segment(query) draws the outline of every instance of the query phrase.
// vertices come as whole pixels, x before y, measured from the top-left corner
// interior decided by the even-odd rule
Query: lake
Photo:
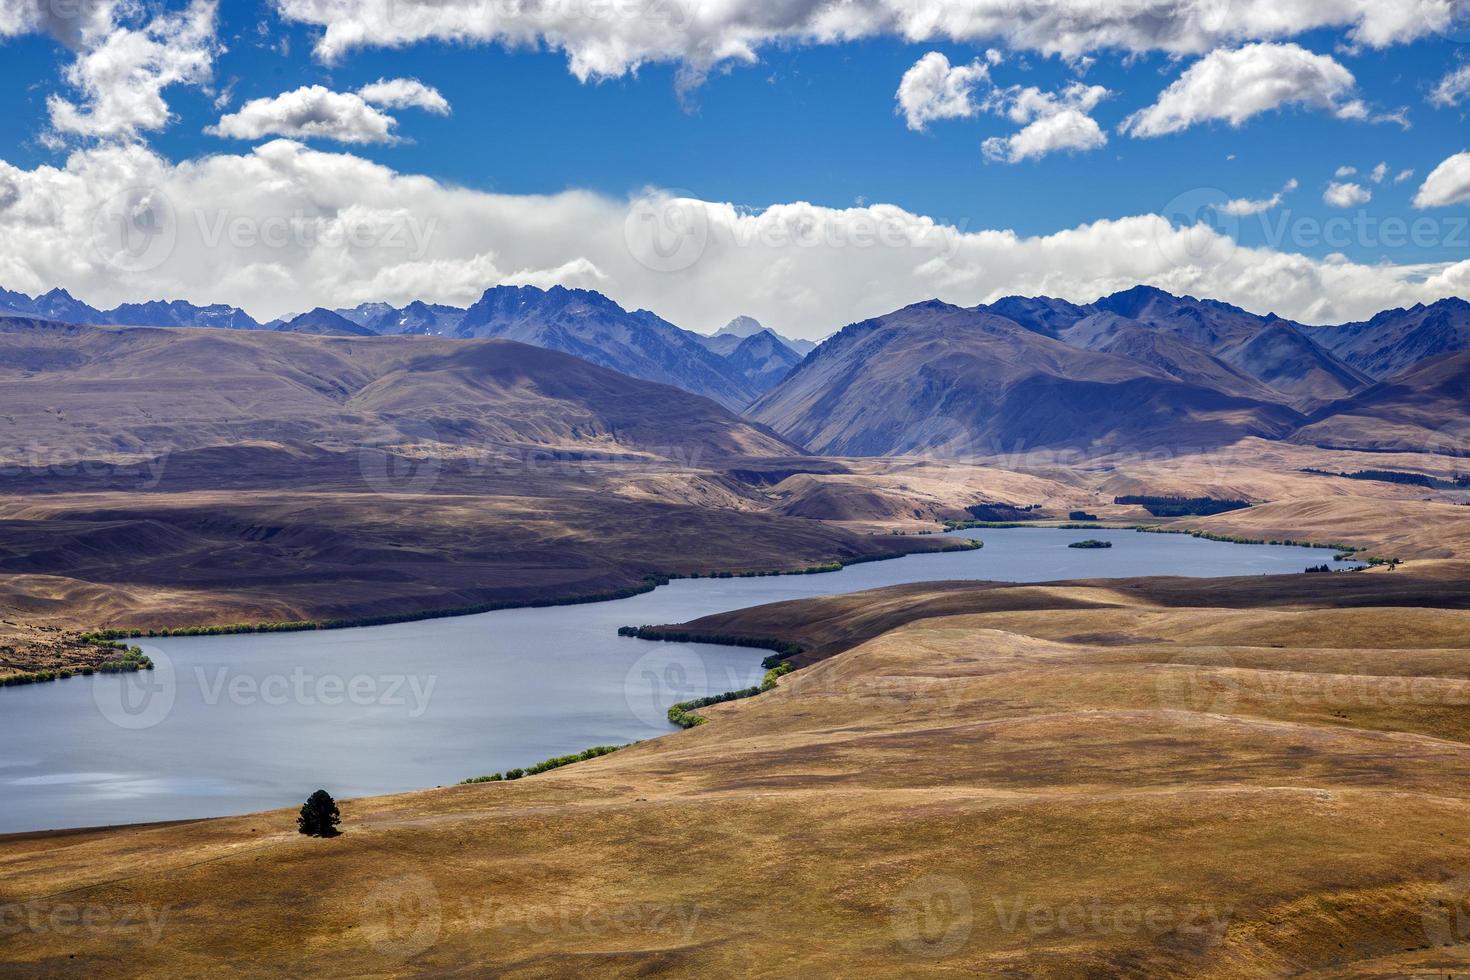
[[[443,785],[599,745],[625,743],[669,733],[665,709],[675,702],[757,684],[765,651],[696,644],[652,643],[615,635],[621,625],[677,623],[714,613],[776,601],[948,578],[1026,581],[1149,575],[1221,576],[1299,572],[1332,559],[1330,552],[1306,548],[1218,543],[1177,534],[1023,528],[958,532],[986,543],[980,551],[915,556],[854,566],[836,573],[756,578],[679,580],[641,596],[594,604],[498,611],[469,616],[333,631],[138,640],[157,665],[154,671],[0,689],[0,795],[0,832],[219,816],[297,804],[318,787],[341,799]],[[1111,550],[1071,550],[1067,544],[1087,537],[1109,540]]]

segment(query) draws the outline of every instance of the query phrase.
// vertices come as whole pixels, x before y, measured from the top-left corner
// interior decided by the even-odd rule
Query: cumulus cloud
[[[1442,78],[1431,93],[1430,100],[1433,104],[1443,107],[1455,107],[1470,98],[1470,61],[1460,65]]]
[[[382,78],[359,89],[357,94],[368,103],[386,108],[418,108],[434,114],[447,115],[450,111],[449,103],[438,90],[413,78]]]
[[[1416,208],[1428,208],[1470,203],[1470,152],[1461,152],[1448,158],[1432,171],[1417,192],[1414,202]]]
[[[62,73],[66,83],[80,94],[77,101],[53,94],[47,100],[53,144],[66,137],[136,140],[141,132],[162,130],[172,118],[162,90],[177,84],[203,84],[209,80],[218,47],[215,38],[216,3],[212,0],[193,0],[188,7],[175,13],[162,13],[135,27],[113,18],[133,14],[133,6],[78,3],[74,9],[85,12],[75,23],[60,24],[38,21],[43,28],[72,43],[77,49],[75,60]],[[68,7],[63,4],[47,4],[55,12]]]
[[[1344,178],[1356,175],[1358,172],[1357,168],[1349,165],[1338,166],[1335,172],[1335,176],[1339,178]]]
[[[318,306],[348,306],[371,300],[469,303],[495,282],[563,283],[601,289],[628,307],[647,307],[691,329],[713,329],[739,310],[812,336],[932,296],[971,306],[1010,293],[1057,295],[1082,302],[1142,282],[1316,322],[1363,318],[1385,308],[1470,292],[1470,263],[1362,265],[1240,245],[1207,221],[1183,227],[1151,214],[1105,220],[1037,237],[996,229],[959,229],[887,204],[835,209],[795,202],[759,210],[650,193],[628,201],[580,191],[537,196],[488,193],[441,184],[356,157],[279,139],[239,154],[223,153],[176,165],[137,145],[100,147],[71,153],[64,165],[22,169],[0,162],[0,188],[11,203],[0,211],[0,284],[32,293],[60,285],[98,306],[163,297],[239,304],[261,318]]]
[[[1331,112],[1345,118],[1363,118],[1368,114],[1361,101],[1352,98],[1357,83],[1352,73],[1331,57],[1310,52],[1296,44],[1258,43],[1231,50],[1216,50],[1193,64],[1161,94],[1154,104],[1129,116],[1120,128],[1134,137],[1155,137],[1177,132],[1206,121],[1223,120],[1238,127],[1253,116],[1287,106],[1297,105]]]
[[[997,92],[991,101],[1012,121],[1024,127],[1008,137],[993,137],[985,140],[982,149],[987,160],[1015,163],[1061,151],[1087,151],[1106,145],[1107,137],[1089,114],[1110,93],[1105,87],[1071,83],[1059,93],[1049,93],[1034,87],[1015,87]]]
[[[1376,184],[1381,184],[1385,179],[1389,170],[1387,162],[1381,162],[1374,167],[1369,176],[1372,182]]]
[[[256,139],[269,135],[303,138],[323,138],[349,144],[391,143],[399,141],[393,131],[398,121],[376,106],[402,107],[415,106],[437,114],[448,114],[449,104],[438,91],[414,79],[381,79],[353,93],[336,92],[319,85],[307,86],[272,97],[258,98],[245,103],[238,111],[226,115],[205,131],[214,135],[242,139]]]
[[[947,57],[939,52],[928,52],[903,74],[896,96],[899,112],[904,116],[909,130],[921,131],[933,120],[973,117],[980,109],[973,97],[976,86],[989,80],[989,67],[977,59],[969,65],[952,66]]]
[[[1371,202],[1373,192],[1356,183],[1352,182],[1331,182],[1323,193],[1323,201],[1332,207],[1341,208],[1349,208],[1362,205]]]
[[[1236,217],[1243,217],[1265,213],[1281,205],[1285,195],[1296,190],[1299,185],[1297,180],[1293,178],[1286,183],[1281,190],[1266,199],[1256,199],[1242,198],[1229,200],[1220,206],[1219,210],[1224,214]]]
[[[904,0],[851,0],[845,3],[779,2],[716,3],[651,0],[620,4],[503,4],[466,0],[276,0],[285,19],[323,28],[315,46],[319,57],[331,61],[356,48],[400,46],[431,39],[516,46],[542,46],[566,53],[571,71],[581,79],[622,75],[647,62],[680,62],[698,74],[723,61],[755,61],[761,48],[776,44],[825,44],[886,35],[914,43],[945,40],[970,44],[998,42],[1007,47],[1075,59],[1102,50],[1196,54],[1249,40],[1290,38],[1318,29],[1343,29],[1352,45],[1377,47],[1406,42],[1450,28],[1453,12],[1447,0],[1275,0],[1268,2],[1225,0],[938,0],[920,5]]]
[[[1413,178],[1416,172],[1413,168],[1407,168],[1402,170],[1394,177],[1394,184],[1401,184]]]

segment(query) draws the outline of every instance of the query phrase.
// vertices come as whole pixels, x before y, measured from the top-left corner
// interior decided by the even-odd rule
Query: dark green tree
[[[319,789],[311,795],[302,807],[298,819],[298,829],[301,834],[319,837],[333,837],[339,834],[337,827],[340,822],[340,812],[333,798],[324,790]]]

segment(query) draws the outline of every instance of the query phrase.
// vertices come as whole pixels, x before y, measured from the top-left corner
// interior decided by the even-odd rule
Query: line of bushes
[[[1352,472],[1335,472],[1314,468],[1304,468],[1301,472],[1315,475],[1417,486],[1433,489],[1462,489],[1470,487],[1470,476],[1457,474],[1453,479],[1442,479],[1419,473],[1384,470],[1363,470]]]
[[[756,577],[813,574],[839,571],[846,566],[905,557],[913,552],[886,552],[877,554],[852,557],[793,570],[725,572],[679,574],[675,573],[644,576],[639,585],[601,592],[523,601],[503,600],[453,608],[354,618],[231,624],[150,629],[132,628],[110,628],[97,630],[91,635],[105,639],[156,638],[309,631],[364,627],[455,617],[516,608],[539,608],[613,601],[647,593],[676,579]],[[979,542],[966,541],[949,544],[930,553],[941,553],[974,550],[981,546]]]
[[[732,701],[756,696],[777,686],[778,679],[794,669],[791,663],[783,661],[772,666],[767,671],[760,685],[674,704],[668,710],[668,718],[671,723],[686,729],[706,723],[707,719],[695,713],[698,709]]]
[[[1142,506],[1152,515],[1158,517],[1208,516],[1251,507],[1249,501],[1206,497],[1195,497],[1144,495],[1128,495],[1114,497],[1114,504]]]
[[[635,638],[652,641],[708,644],[771,650],[776,652],[762,661],[762,666],[768,669],[775,667],[788,657],[794,657],[803,653],[803,648],[792,642],[766,637],[735,636],[719,633],[703,633],[692,631],[671,629],[645,625],[620,627],[617,632],[619,636]]]
[[[554,757],[525,768],[514,768],[501,773],[495,773],[463,780],[461,784],[471,784],[501,781],[510,781],[552,770],[576,763],[607,755],[627,746],[596,746],[577,753]]]
[[[1145,533],[1184,534],[1200,539],[1226,543],[1249,545],[1268,545],[1326,549],[1331,549],[1337,552],[1337,560],[1363,560],[1352,558],[1361,549],[1357,547],[1339,543],[1322,543],[1289,539],[1254,539],[1237,535],[1223,534],[1196,529],[1162,527],[1157,525],[1135,525],[1133,530]]]
[[[6,675],[0,678],[0,687],[18,686],[62,680],[77,676],[90,676],[97,673],[123,673],[154,669],[154,664],[139,646],[132,646],[93,634],[83,634],[80,638],[81,643],[118,653],[99,664],[68,667]]]
[[[454,608],[356,618],[344,618],[316,621],[301,621],[231,624],[152,629],[100,629],[89,635],[104,639],[122,639],[148,637],[176,637],[310,631],[375,626],[476,614],[514,608],[536,608],[593,603],[628,598],[652,591],[659,586],[668,584],[672,576],[645,576],[639,585],[597,593],[587,593],[566,597],[520,601],[504,600]]]

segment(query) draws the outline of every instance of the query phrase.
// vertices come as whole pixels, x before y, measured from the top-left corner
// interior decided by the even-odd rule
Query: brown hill
[[[274,332],[74,326],[34,320],[0,319],[0,435],[6,462],[42,466],[88,459],[159,456],[167,453],[251,442],[302,444],[330,450],[364,446],[450,446],[460,451],[492,454],[514,446],[680,460],[792,454],[797,450],[775,434],[735,416],[714,402],[677,388],[624,376],[562,353],[502,340],[459,341],[393,337],[343,338]]]
[[[1119,355],[1085,350],[1043,336],[1001,316],[930,301],[848,327],[811,354],[781,384],[755,403],[747,414],[815,452],[851,455],[888,455],[916,452],[954,455],[1013,448],[1064,447],[1095,451],[1221,445],[1252,434],[1278,438],[1293,430],[1301,416],[1287,407],[1186,382],[1160,367]]]
[[[1310,423],[1295,435],[1292,441],[1326,447],[1347,447],[1386,451],[1422,451],[1457,456],[1470,456],[1470,351],[1462,351],[1432,360],[1356,395],[1327,405],[1312,416]]]

